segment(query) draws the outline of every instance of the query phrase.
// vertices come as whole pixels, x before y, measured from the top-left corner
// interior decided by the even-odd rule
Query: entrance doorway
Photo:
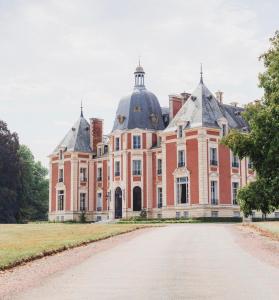
[[[117,187],[115,191],[115,218],[117,219],[122,218],[122,191],[120,187]]]
[[[141,192],[141,188],[137,186],[138,187],[134,187],[133,192],[133,211],[141,211],[142,207]]]

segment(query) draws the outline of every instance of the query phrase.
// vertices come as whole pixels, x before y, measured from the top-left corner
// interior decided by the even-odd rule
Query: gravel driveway
[[[75,265],[68,266],[44,278],[40,285],[28,289],[24,292],[19,294],[15,299],[52,299],[191,299],[279,299],[279,268],[261,259],[256,255],[257,251],[248,251],[242,246],[238,235],[232,227],[236,225],[216,224],[181,224],[151,229],[139,234],[135,234],[128,239],[90,255]],[[77,251],[89,251],[81,248]]]

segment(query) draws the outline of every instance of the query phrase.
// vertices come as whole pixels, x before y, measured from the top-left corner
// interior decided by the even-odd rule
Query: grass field
[[[256,222],[252,223],[252,226],[257,229],[261,231],[263,233],[279,240],[279,221],[274,221],[270,222],[266,221],[267,222]]]
[[[32,223],[30,224],[0,224],[0,270],[19,264],[21,262],[56,252],[79,245],[127,232],[143,227],[145,225],[125,224],[82,224],[36,223]]]

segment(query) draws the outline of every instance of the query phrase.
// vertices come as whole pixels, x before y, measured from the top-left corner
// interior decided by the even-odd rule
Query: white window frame
[[[240,187],[240,182],[238,181],[232,181],[231,188],[232,205],[238,205],[237,202],[233,201],[236,200],[237,200],[237,193]],[[233,185],[236,184],[238,185],[238,187],[236,191],[236,195],[234,193],[234,189]],[[234,196],[236,196],[236,197],[234,200]]]
[[[97,181],[102,181],[103,174],[102,169],[102,167],[98,166],[97,169]]]
[[[58,190],[57,193],[57,211],[65,211],[65,190]],[[62,204],[63,208],[61,210],[60,206],[61,207],[60,201],[61,201],[60,197],[62,196],[63,199],[62,199],[63,206]],[[63,193],[63,194],[61,193],[62,191]]]
[[[179,205],[189,205],[190,203],[190,183],[189,176],[182,176],[180,177],[176,177],[175,180],[175,190],[176,204]],[[187,202],[183,203],[180,202],[181,198],[180,193],[182,192],[179,189],[179,185],[183,185],[181,184],[186,184],[186,201]],[[185,178],[185,182],[181,179]]]
[[[186,154],[185,149],[179,149],[178,147],[177,154],[177,166],[180,167],[185,167],[186,161],[185,152]],[[183,153],[181,157],[180,158],[180,153]],[[180,159],[182,156],[182,161],[180,161]]]
[[[141,149],[142,147],[142,138],[141,134],[134,134],[132,137],[132,143],[133,149]]]
[[[118,177],[119,176],[121,175],[121,165],[119,160],[115,160],[114,163],[114,176]],[[119,166],[118,174],[117,175],[117,170],[116,166]]]
[[[177,138],[181,139],[182,137],[183,139],[183,125],[178,125],[177,134]]]
[[[214,179],[210,179],[210,205],[218,205],[219,203],[218,194],[219,196],[219,187],[218,180]],[[214,192],[213,190],[213,186],[212,184],[213,182],[217,184],[216,185],[214,189]]]
[[[135,176],[141,176],[142,172],[142,161],[139,159],[133,159],[132,162],[132,174]]]
[[[157,158],[157,166],[156,171],[157,169],[157,175],[161,176],[162,174],[162,158]],[[160,160],[160,165],[159,163]]]
[[[88,178],[87,168],[82,166],[80,168],[80,180],[81,182],[85,182],[89,179]],[[83,172],[84,171],[86,172]]]
[[[120,151],[121,149],[121,140],[119,136],[117,136],[115,137],[115,141],[114,150],[116,151]],[[118,142],[119,143],[116,142],[117,140]],[[118,144],[118,148],[117,146]]]
[[[79,203],[79,210],[82,211],[86,211],[87,209],[87,193],[86,193],[82,191],[81,191],[79,195],[80,196]],[[84,207],[85,208],[81,209],[82,204],[81,206],[82,202],[84,202]]]
[[[157,208],[162,208],[163,206],[163,191],[162,186],[158,186],[157,189]],[[159,192],[160,191],[162,192]]]
[[[58,182],[64,182],[64,169],[60,167],[58,170]],[[62,177],[60,176],[61,174],[59,173],[62,173]]]
[[[210,166],[218,166],[218,148],[215,146],[210,145],[209,148],[209,162]],[[214,153],[213,149],[214,151],[215,149],[215,158],[214,155],[211,155]],[[216,165],[215,163],[216,161]]]
[[[101,191],[97,191],[96,204],[96,210],[98,211],[102,211],[103,209],[103,196]]]

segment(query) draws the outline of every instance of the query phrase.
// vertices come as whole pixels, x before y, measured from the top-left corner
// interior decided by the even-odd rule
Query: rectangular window
[[[104,154],[107,154],[108,152],[108,145],[104,145]]]
[[[210,148],[210,165],[215,166],[219,165],[218,164],[217,155],[217,148],[212,148],[214,147]]]
[[[58,193],[58,211],[63,211],[64,209],[64,192],[63,190],[59,190]]]
[[[133,175],[141,175],[141,160],[133,160]]]
[[[141,147],[141,136],[139,135],[134,135],[133,138],[133,149],[140,149]]]
[[[216,205],[218,204],[217,189],[217,181],[211,181],[211,203],[212,205]]]
[[[248,158],[248,167],[249,169],[253,169],[253,163],[252,163],[250,158]]]
[[[176,179],[176,188],[177,194],[176,196],[177,200],[177,204],[188,204],[189,202],[189,186],[188,177],[181,177]]]
[[[237,155],[232,154],[232,167],[239,168],[239,159]]]
[[[98,151],[97,155],[99,158],[102,154],[102,147],[98,147]]]
[[[121,138],[117,137],[115,139],[115,151],[119,151],[120,149],[120,139]]]
[[[80,168],[80,181],[83,182],[87,181],[87,169],[85,168]]]
[[[239,187],[239,183],[237,182],[232,182],[232,195],[233,205],[237,205],[238,204],[237,201],[237,194]]]
[[[102,209],[102,193],[97,193],[97,211],[101,211]]]
[[[64,174],[63,169],[59,169],[59,182],[63,182],[64,180]]]
[[[178,138],[182,138],[183,136],[183,127],[184,126],[180,125],[178,127]]]
[[[158,175],[162,175],[162,159],[158,159],[157,162],[157,173]]]
[[[176,218],[179,219],[180,217],[180,212],[178,210],[176,213]]]
[[[185,151],[183,150],[179,150],[178,153],[178,167],[184,167],[185,165]]]
[[[116,176],[120,176],[120,162],[119,161],[115,161],[115,170],[114,175]]]
[[[100,167],[98,168],[97,169],[97,181],[101,181],[102,179],[102,168]]]
[[[187,219],[188,217],[189,219],[189,212],[188,211],[184,211],[183,216],[183,217]]]
[[[158,208],[162,208],[163,201],[162,192],[162,187],[159,187],[158,190],[158,196],[157,194],[158,202]]]
[[[84,193],[80,193],[80,211],[85,211],[86,209],[86,194]]]

